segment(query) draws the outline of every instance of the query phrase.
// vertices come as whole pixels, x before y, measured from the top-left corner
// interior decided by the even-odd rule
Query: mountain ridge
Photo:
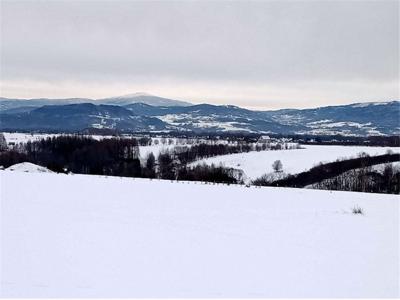
[[[323,135],[361,136],[380,135],[396,135],[400,133],[399,119],[400,113],[400,101],[361,103],[305,109],[286,109],[263,111],[255,111],[232,105],[214,105],[205,103],[187,106],[155,106],[140,102],[131,103],[127,95],[128,103],[121,101],[111,105],[107,102],[84,102],[85,98],[75,98],[63,99],[68,103],[64,105],[45,104],[39,107],[29,106],[23,106],[4,109],[4,99],[0,100],[0,130],[64,130],[68,131],[81,130],[88,128],[106,128],[133,132],[144,131],[149,132],[153,131],[212,132],[249,132],[267,134],[300,134]],[[83,103],[69,103],[77,99]]]
[[[189,102],[156,96],[146,93],[134,93],[120,96],[95,99],[87,98],[62,98],[58,99],[44,98],[36,98],[26,99],[10,98],[0,97],[0,111],[2,111],[13,108],[17,108],[23,106],[32,106],[39,107],[45,105],[62,105],[84,103],[118,105],[126,105],[136,103],[143,103],[156,106],[189,106],[194,104]]]

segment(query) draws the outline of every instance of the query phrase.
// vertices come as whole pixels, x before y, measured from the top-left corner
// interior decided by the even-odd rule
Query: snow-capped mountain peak
[[[128,105],[134,103],[143,103],[154,106],[189,106],[193,104],[183,101],[165,98],[153,95],[143,92],[138,92],[136,93],[128,94],[120,96],[101,99],[98,99],[97,102],[102,104],[117,105]]]
[[[112,98],[119,99],[133,98],[138,97],[157,97],[153,95],[145,92],[135,92],[137,93],[132,93],[119,96],[115,97]]]

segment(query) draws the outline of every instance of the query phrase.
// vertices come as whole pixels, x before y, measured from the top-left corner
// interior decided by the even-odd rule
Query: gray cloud
[[[291,106],[307,106],[306,99],[314,103],[372,100],[398,97],[399,63],[399,1],[279,1],[186,2],[81,1],[1,1],[1,83],[3,96],[26,95],[33,91],[32,96],[56,96],[59,86],[59,96],[108,96],[118,90],[133,92],[137,89],[163,93],[176,98],[187,96],[198,102],[205,98],[219,103],[232,101],[246,105],[246,99],[237,98],[238,91],[252,91],[247,94],[249,106],[268,106],[270,101],[283,101]]]

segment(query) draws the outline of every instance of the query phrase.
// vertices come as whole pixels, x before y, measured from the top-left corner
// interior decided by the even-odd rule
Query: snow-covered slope
[[[389,150],[399,153],[400,148],[392,147],[379,147],[357,146],[328,146],[306,145],[302,145],[303,149],[282,150],[254,152],[233,154],[213,157],[197,161],[192,164],[193,165],[205,163],[209,165],[213,164],[217,165],[221,164],[227,167],[243,170],[248,180],[255,179],[266,173],[273,172],[272,164],[276,160],[281,160],[284,172],[293,174],[308,170],[317,164],[321,162],[325,163],[334,161],[339,158],[348,158],[357,156],[359,153],[364,152],[370,155],[377,155],[384,154]]]
[[[273,188],[247,188],[242,186],[209,185],[192,183],[76,175],[36,174],[0,171],[1,195],[0,217],[1,273],[0,297],[264,297],[399,297],[399,196]],[[365,215],[355,215],[350,212],[355,205],[364,209]]]
[[[140,93],[133,93],[125,95],[115,97],[100,99],[97,100],[98,102],[103,104],[122,105],[128,105],[134,103],[143,103],[154,106],[188,106],[192,105],[191,103],[184,101],[170,99],[156,96],[146,93],[138,92]]]
[[[26,162],[22,162],[24,163],[19,163],[11,166],[6,169],[6,170],[11,171],[21,172],[34,173],[52,173],[54,172],[44,167],[32,163]]]

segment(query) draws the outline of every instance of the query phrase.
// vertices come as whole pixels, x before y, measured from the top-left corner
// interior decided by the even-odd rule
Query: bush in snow
[[[354,206],[356,207],[353,207],[352,212],[354,214],[362,214],[362,215],[364,214],[363,209],[358,206]]]

